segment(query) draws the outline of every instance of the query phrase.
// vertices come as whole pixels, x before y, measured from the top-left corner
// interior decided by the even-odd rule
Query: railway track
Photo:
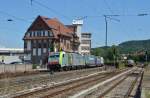
[[[1,82],[0,89],[0,95],[11,94],[16,93],[14,92],[20,91],[25,89],[29,89],[33,87],[36,87],[36,84],[41,85],[49,81],[50,81],[48,77],[48,75],[44,75],[40,76],[37,78],[33,78],[35,77],[28,79],[23,79],[11,82],[12,81],[7,81],[7,78],[5,82],[4,80],[2,84]]]
[[[66,80],[75,78],[79,77],[86,76],[93,73],[102,71],[102,68],[92,68],[90,69],[76,70],[72,71],[62,72],[58,72],[52,75],[48,74],[40,75],[40,74],[38,75],[28,76],[16,78],[12,78],[4,79],[0,80],[0,96],[6,97],[4,96],[10,96],[19,92],[23,92],[26,91],[31,90],[37,87],[44,87],[48,85],[50,85],[54,82],[57,82]]]
[[[113,86],[112,86],[99,96],[99,98],[127,98],[131,97],[132,98],[132,96],[130,96],[130,95],[133,90],[133,88],[134,88],[137,81],[141,76],[143,72],[143,70],[139,69],[141,70],[137,70],[130,74],[118,81],[113,84]],[[136,88],[135,91],[133,92],[136,92]]]
[[[115,71],[117,72],[113,72],[97,74],[87,77],[82,78],[67,82],[59,84],[49,86],[49,87],[42,88],[38,90],[36,90],[32,92],[25,93],[23,94],[24,93],[17,95],[16,95],[12,98],[53,98],[51,97],[56,98],[54,97],[59,98],[57,97],[65,98],[75,93],[76,93],[81,90],[86,89],[98,83],[106,80],[124,71]]]

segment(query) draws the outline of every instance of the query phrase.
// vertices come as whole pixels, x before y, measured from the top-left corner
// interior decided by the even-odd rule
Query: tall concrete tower
[[[81,29],[82,31],[83,20],[79,19],[74,19],[76,20],[73,20],[72,24],[76,26],[76,32],[75,32],[79,38],[80,44],[78,50],[79,53],[81,53],[81,38],[82,40],[81,35],[81,31],[82,33]]]

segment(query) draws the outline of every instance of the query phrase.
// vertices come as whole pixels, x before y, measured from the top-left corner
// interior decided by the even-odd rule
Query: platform
[[[142,84],[142,87],[141,98],[150,98],[150,64],[149,66],[145,68],[144,73]]]

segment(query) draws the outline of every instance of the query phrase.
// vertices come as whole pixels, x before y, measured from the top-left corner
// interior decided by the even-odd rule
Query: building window
[[[42,31],[39,31],[39,36],[41,36]]]
[[[41,48],[42,46],[42,45],[41,41],[38,41],[38,48]]]
[[[37,36],[37,32],[35,30],[34,35],[35,36]]]
[[[29,32],[30,36],[31,38],[32,36],[32,32]]]
[[[36,48],[36,40],[33,40],[33,42],[32,47],[35,48]]]
[[[52,37],[53,35],[54,34],[50,31],[48,31],[48,36]]]
[[[24,48],[27,48],[27,42],[25,40],[24,44]]]
[[[33,48],[33,56],[36,56],[36,48]]]
[[[43,36],[45,36],[45,31],[43,31]]]
[[[90,50],[90,47],[84,46],[82,46],[81,49],[84,50]]]
[[[90,44],[90,40],[82,40],[82,44]]]
[[[30,32],[30,37],[32,37],[32,32]]]
[[[38,56],[42,55],[41,54],[41,48],[38,48]]]
[[[41,36],[43,36],[43,31],[41,31]]]
[[[91,35],[89,34],[82,34],[82,36],[81,34],[82,38],[91,38]]]
[[[43,45],[44,48],[47,48],[47,43],[44,42]]]
[[[34,37],[35,37],[35,32],[32,32]]]
[[[27,41],[27,50],[31,50],[31,41]]]
[[[45,36],[48,36],[48,31],[45,31]]]
[[[32,30],[31,34],[33,38],[34,35],[34,32]]]
[[[38,30],[37,32],[37,36],[40,36],[40,32]]]
[[[45,48],[43,48],[43,53],[46,53],[47,49]]]

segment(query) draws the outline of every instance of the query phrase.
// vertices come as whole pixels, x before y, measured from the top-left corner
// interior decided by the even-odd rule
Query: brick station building
[[[77,27],[74,25],[65,25],[58,20],[59,19],[53,18],[49,18],[41,16],[38,16],[27,30],[25,34],[23,39],[24,41],[24,51],[26,55],[26,59],[27,61],[31,61],[34,64],[46,64],[49,51],[56,51],[54,52],[61,50],[59,49],[63,49],[65,51],[73,52],[78,51],[78,47],[80,43],[79,40],[79,38],[75,32]]]

